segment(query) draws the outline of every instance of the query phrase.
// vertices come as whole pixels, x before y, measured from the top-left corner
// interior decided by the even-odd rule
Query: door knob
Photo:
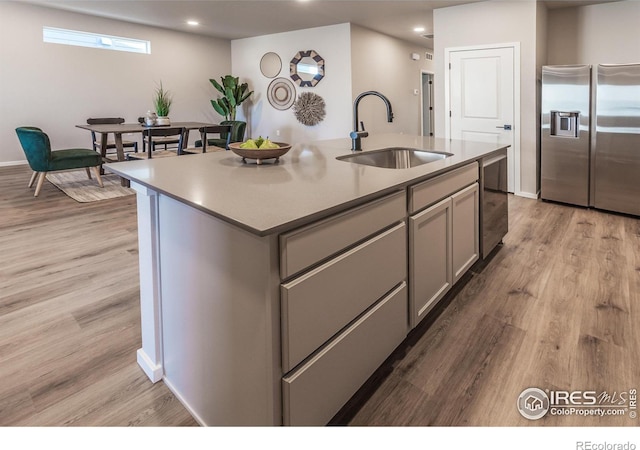
[[[500,128],[506,130],[512,130],[512,125],[506,124],[502,126],[496,126],[496,128]]]

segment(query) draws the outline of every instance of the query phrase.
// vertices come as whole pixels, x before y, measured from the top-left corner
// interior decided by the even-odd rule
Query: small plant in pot
[[[169,115],[172,102],[172,97],[169,91],[165,90],[164,89],[161,81],[160,86],[156,89],[154,99],[154,105],[157,116],[158,116],[155,123],[160,126],[166,125],[170,125]]]

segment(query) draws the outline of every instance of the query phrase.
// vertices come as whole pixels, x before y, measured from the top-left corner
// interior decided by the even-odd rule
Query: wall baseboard
[[[536,193],[532,193],[521,191],[514,194],[516,195],[516,196],[533,199],[536,199],[536,201],[539,197],[539,191]]]
[[[25,160],[21,160],[19,161],[12,161],[0,162],[0,167],[9,166],[25,165],[29,163]]]

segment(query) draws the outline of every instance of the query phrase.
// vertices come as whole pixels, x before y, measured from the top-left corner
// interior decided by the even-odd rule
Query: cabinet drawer
[[[367,379],[405,338],[407,330],[407,302],[406,285],[404,282],[373,307],[300,368],[288,376],[282,378],[284,425],[315,426],[324,425],[329,421]]]
[[[394,223],[403,219],[406,213],[406,198],[404,190],[349,211],[291,232],[284,234],[280,237],[280,267],[281,279],[285,279],[357,242]]]
[[[414,213],[436,202],[469,185],[478,180],[479,176],[478,162],[472,163],[416,185],[409,188],[409,212]]]
[[[282,354],[283,372],[289,371],[400,282],[406,279],[406,226],[403,222],[299,277],[281,286],[282,316]]]

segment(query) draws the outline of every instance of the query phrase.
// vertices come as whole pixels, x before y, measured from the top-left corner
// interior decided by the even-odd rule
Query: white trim
[[[25,160],[20,160],[18,161],[12,161],[0,162],[0,167],[11,166],[27,165],[29,161]]]
[[[521,96],[521,77],[520,70],[521,66],[520,47],[520,43],[518,42],[513,43],[514,53],[514,121],[515,125],[514,130],[514,176],[514,188],[515,194],[520,195],[521,193],[521,123],[521,106],[520,102]]]
[[[163,369],[162,365],[155,364],[149,356],[145,352],[143,348],[137,349],[137,362],[152,383],[155,383],[162,380],[163,374]]]
[[[138,350],[138,363],[153,383],[160,380],[164,374],[163,355],[160,278],[158,212],[158,193],[153,190],[135,182],[131,182],[131,188],[135,190],[137,194],[138,237],[140,284],[141,332],[142,348]]]
[[[50,43],[91,48],[122,51],[141,54],[151,54],[150,41],[140,39],[109,35],[97,33],[43,26],[43,43]]]
[[[514,64],[514,124],[513,128],[514,134],[514,190],[516,195],[522,196],[533,195],[529,193],[522,193],[521,188],[521,108],[520,102],[521,94],[521,77],[520,70],[521,66],[520,49],[520,42],[505,43],[469,46],[444,48],[444,64],[445,74],[444,81],[445,107],[444,111],[445,117],[445,139],[451,139],[451,119],[447,117],[447,113],[451,110],[450,105],[450,75],[449,66],[451,59],[451,53],[455,52],[490,49],[509,48],[513,48]]]
[[[533,199],[537,200],[539,198],[540,192],[539,190],[536,194],[527,192],[522,191],[520,191],[514,194],[514,195],[525,198]]]
[[[444,74],[445,72],[444,81],[444,108],[443,115],[444,113],[445,133],[445,138],[450,141],[451,138],[451,118],[450,113],[451,109],[450,86],[450,64],[451,52],[456,50],[454,48],[444,48]],[[449,116],[446,114],[449,113]]]

